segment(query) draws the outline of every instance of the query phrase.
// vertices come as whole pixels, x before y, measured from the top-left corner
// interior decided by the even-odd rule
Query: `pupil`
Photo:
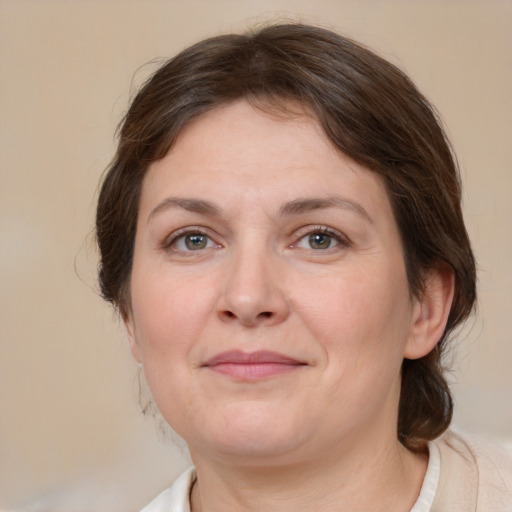
[[[314,249],[324,249],[329,248],[331,241],[331,240],[330,236],[322,233],[317,233],[309,236],[309,240],[310,246]]]
[[[193,250],[201,249],[205,247],[207,242],[206,236],[201,234],[191,234],[186,237],[185,242],[185,243],[188,249]]]

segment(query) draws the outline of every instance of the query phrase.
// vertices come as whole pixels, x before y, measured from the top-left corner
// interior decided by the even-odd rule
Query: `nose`
[[[278,324],[285,320],[289,314],[289,303],[282,285],[282,272],[278,261],[278,256],[271,254],[264,250],[256,251],[247,248],[236,251],[226,266],[225,275],[225,285],[218,304],[218,315],[222,322],[236,323],[248,327],[255,327],[261,325],[273,325]]]

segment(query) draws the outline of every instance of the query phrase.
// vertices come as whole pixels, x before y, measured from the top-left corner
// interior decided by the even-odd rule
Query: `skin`
[[[426,468],[427,456],[410,453],[396,439],[401,360],[423,356],[431,350],[443,332],[453,293],[453,279],[449,273],[431,272],[423,297],[412,296],[407,282],[400,238],[385,187],[379,176],[362,167],[334,149],[313,117],[303,110],[291,115],[269,115],[241,101],[204,114],[186,127],[167,155],[151,165],[143,181],[131,281],[131,312],[125,320],[134,357],[141,362],[156,404],[169,424],[187,441],[199,477],[191,496],[193,511],[248,510],[299,511],[321,508],[329,511],[410,510],[417,498]],[[213,357],[233,349],[243,354],[262,350],[276,352],[297,362],[289,368],[229,367],[226,374],[207,364]]]

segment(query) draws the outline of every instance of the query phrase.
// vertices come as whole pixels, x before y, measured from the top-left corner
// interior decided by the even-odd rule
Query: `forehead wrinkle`
[[[298,215],[312,211],[321,209],[336,208],[353,211],[364,218],[368,221],[373,224],[374,221],[363,206],[357,202],[350,199],[336,196],[321,198],[300,198],[287,202],[281,207],[279,212],[281,216]]]
[[[221,209],[213,203],[202,199],[175,197],[168,197],[162,201],[152,210],[148,216],[148,221],[157,214],[172,209],[183,209],[195,213],[219,217],[221,214]]]

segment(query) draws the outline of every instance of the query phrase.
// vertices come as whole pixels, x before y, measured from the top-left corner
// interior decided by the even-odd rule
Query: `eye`
[[[196,231],[198,232],[189,232],[176,237],[169,246],[174,250],[187,252],[190,251],[197,251],[210,248],[219,247],[209,236],[204,233]]]
[[[344,241],[341,235],[324,228],[313,230],[301,237],[295,245],[295,247],[302,249],[312,249],[318,251],[326,250],[334,248],[338,246],[346,246],[349,244]]]
[[[316,250],[327,249],[337,242],[329,235],[325,233],[314,233],[307,236],[307,242],[311,248]]]

